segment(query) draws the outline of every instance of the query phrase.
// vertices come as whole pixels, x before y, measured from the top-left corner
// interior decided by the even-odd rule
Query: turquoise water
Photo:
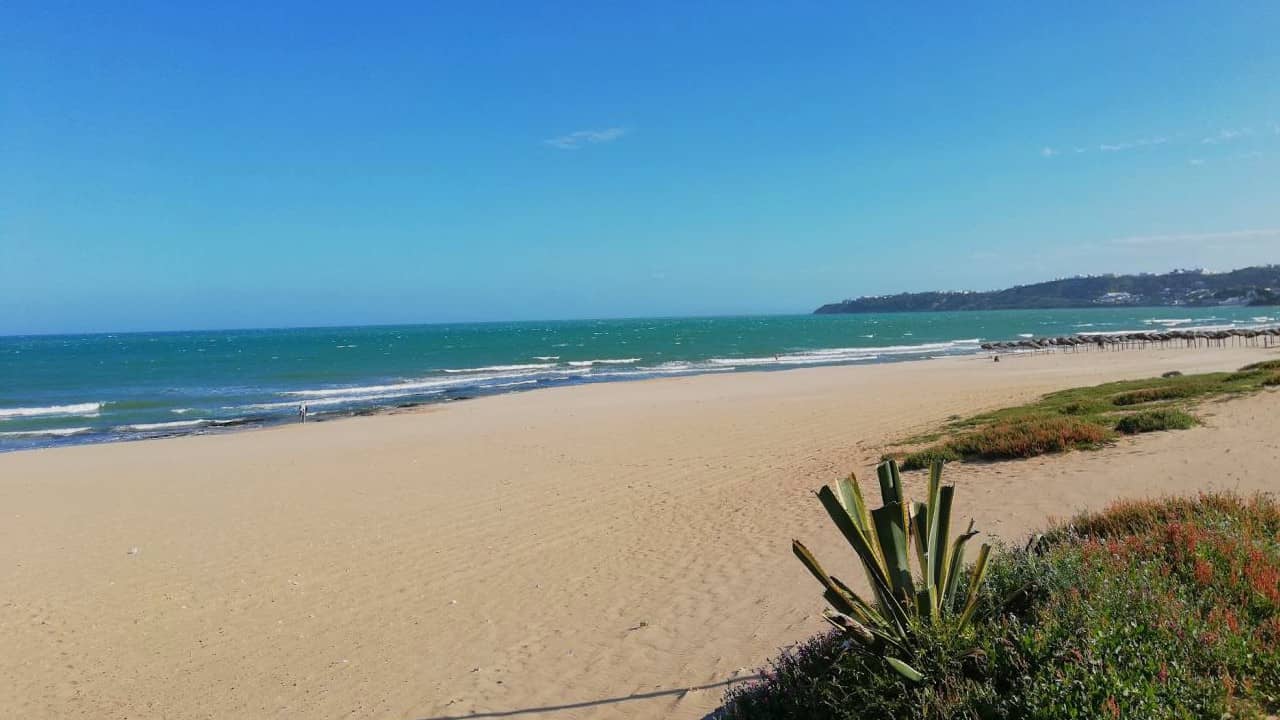
[[[901,314],[642,319],[404,326],[0,337],[0,451],[72,443],[97,442],[219,430],[293,420],[303,402],[316,420],[402,405],[450,401],[481,395],[573,384],[707,373],[773,370],[819,365],[873,363],[979,352],[980,341],[1171,327],[1242,326],[1273,321],[1274,308],[1129,308]]]

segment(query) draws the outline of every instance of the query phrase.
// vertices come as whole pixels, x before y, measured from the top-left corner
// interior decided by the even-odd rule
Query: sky
[[[1280,259],[1280,3],[944,3],[672,2],[98,3],[12,0],[0,5],[0,334],[607,317],[802,312],[845,297],[927,289],[988,289],[1076,274],[1237,267]]]

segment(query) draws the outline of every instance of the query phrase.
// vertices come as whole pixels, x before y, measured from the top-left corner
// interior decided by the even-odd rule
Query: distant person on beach
[[[298,412],[299,422],[305,423],[307,418],[308,410],[307,404],[303,403],[299,405]]]

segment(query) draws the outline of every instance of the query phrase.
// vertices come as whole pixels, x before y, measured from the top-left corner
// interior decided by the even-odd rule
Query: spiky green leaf
[[[978,557],[975,562],[970,580],[968,596],[965,607],[956,625],[956,632],[962,632],[972,618],[977,606],[980,587],[986,572],[987,563],[991,548],[989,544],[982,544]]]
[[[905,662],[895,657],[886,656],[885,659],[888,664],[903,677],[913,683],[919,683],[923,681],[924,677],[921,673]]]

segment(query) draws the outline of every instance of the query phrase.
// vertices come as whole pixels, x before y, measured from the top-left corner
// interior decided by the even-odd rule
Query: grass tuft
[[[1142,411],[1119,418],[1114,429],[1123,434],[1133,434],[1178,429],[1188,429],[1198,424],[1197,419],[1185,412],[1172,408],[1162,408]]]
[[[1167,386],[1145,388],[1117,394],[1112,399],[1112,403],[1117,406],[1126,406],[1158,401],[1187,398],[1205,392],[1200,388],[1193,385],[1171,385]]]
[[[1060,452],[1068,449],[1099,445],[1112,437],[1107,429],[1089,421],[1066,417],[1038,419],[992,425],[952,440],[949,444],[950,449],[962,456],[988,459],[1025,458],[1052,452]]]
[[[929,468],[936,459],[945,463],[964,459],[961,454],[947,445],[938,445],[905,455],[900,462],[903,470],[915,470]]]

